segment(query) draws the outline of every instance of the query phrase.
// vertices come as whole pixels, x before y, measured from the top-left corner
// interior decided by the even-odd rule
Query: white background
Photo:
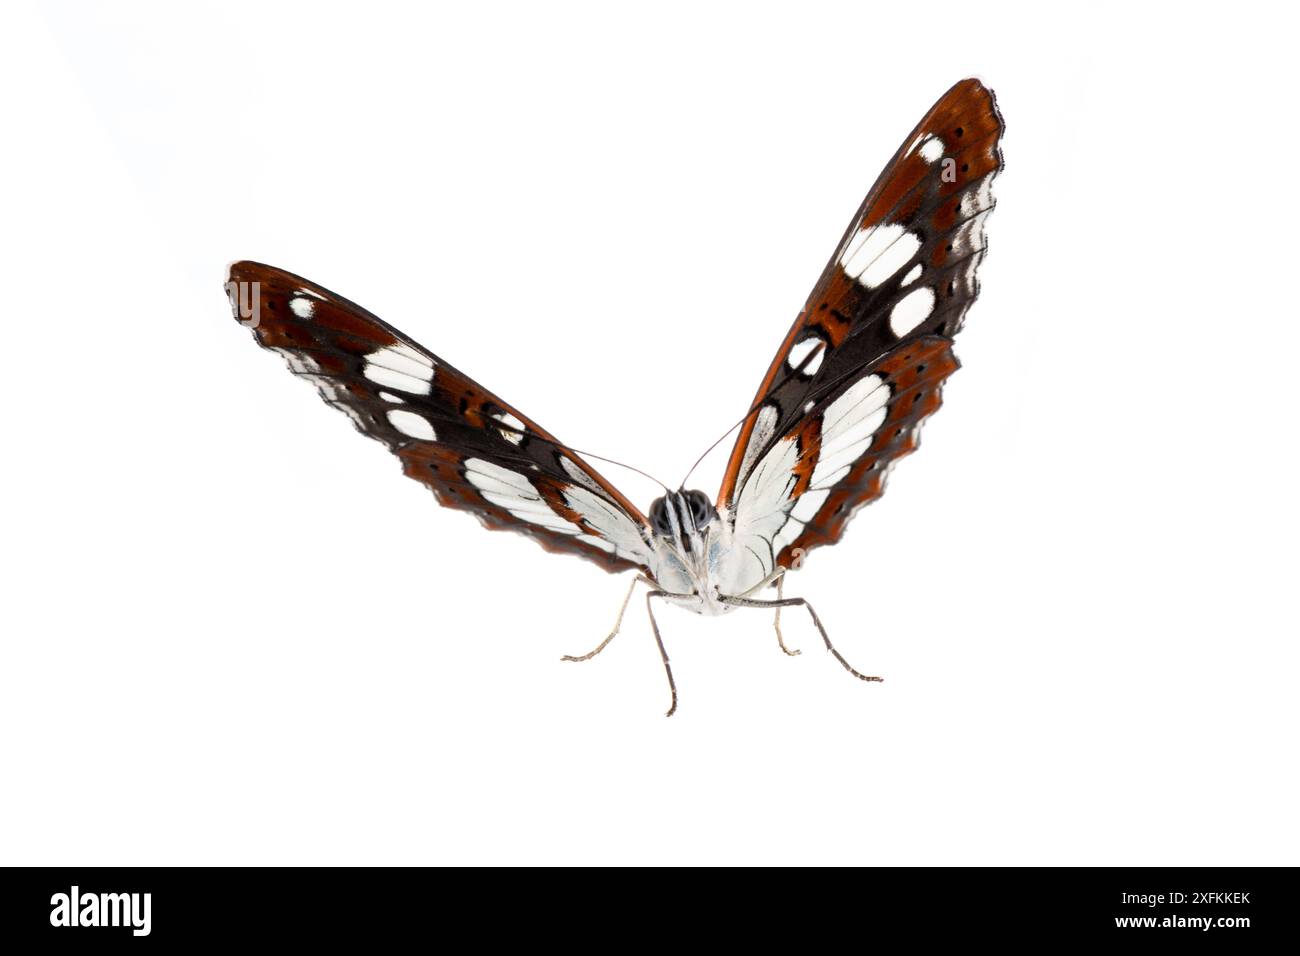
[[[0,651],[0,862],[29,864],[384,863],[1296,864],[1296,387],[1294,24],[1281,10],[1089,5],[1070,14],[980,5],[491,6],[221,4],[8,5],[0,32],[4,146],[4,633]],[[974,73],[995,89],[1008,126],[988,256],[941,415],[838,547],[817,552],[787,590],[810,597],[848,659],[886,683],[858,684],[821,651],[807,619],[791,614],[787,634],[805,655],[781,656],[765,611],[707,620],[666,608],[661,619],[682,693],[679,714],[666,721],[667,688],[639,603],[606,654],[586,665],[560,663],[605,636],[625,583],[440,508],[376,443],[365,441],[231,320],[222,287],[226,262],[252,257],[296,271],[365,304],[574,444],[675,479],[738,416],[862,195],[913,124],[954,81]],[[653,486],[602,465],[643,507]],[[716,489],[720,460],[695,485]]]

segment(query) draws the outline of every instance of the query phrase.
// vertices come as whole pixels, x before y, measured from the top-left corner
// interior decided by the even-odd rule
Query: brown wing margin
[[[360,432],[382,442],[402,461],[404,473],[429,487],[442,505],[474,513],[487,528],[527,534],[549,551],[576,554],[611,572],[645,568],[635,551],[635,536],[647,523],[639,510],[580,457],[531,420],[461,372],[359,306],[321,286],[280,269],[245,260],[231,265],[227,287],[236,319],[251,327],[259,345],[283,355],[292,371],[313,383],[325,402],[346,413]],[[518,487],[537,497],[532,511],[512,510],[486,498],[482,487],[467,478],[466,461],[479,460],[511,473]],[[612,512],[595,509],[587,516],[569,506],[573,494],[597,496]],[[609,513],[622,512],[634,532],[613,542],[609,536]],[[592,526],[592,516],[604,517],[603,526]]]

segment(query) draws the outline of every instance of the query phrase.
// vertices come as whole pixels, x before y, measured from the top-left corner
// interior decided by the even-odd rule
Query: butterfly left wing
[[[958,367],[950,344],[978,290],[976,271],[985,251],[984,224],[994,205],[990,187],[1002,164],[999,142],[1003,127],[992,93],[976,79],[956,83],[930,110],[898,150],[867,195],[765,376],[729,459],[717,504],[733,522],[733,549],[722,570],[724,593],[742,594],[767,580],[780,567],[793,567],[811,547],[836,542],[858,508],[881,495],[888,466],[916,447],[921,421],[939,407],[941,382]]]
[[[347,414],[359,431],[384,443],[401,460],[406,474],[429,487],[442,505],[474,513],[486,527],[525,533],[549,550],[579,555],[612,572],[649,568],[648,524],[642,513],[577,454],[511,406],[397,330],[355,304],[318,285],[275,267],[247,261],[231,265],[227,289],[236,318],[252,328],[259,345],[283,355],[292,371],[314,384],[324,401]]]

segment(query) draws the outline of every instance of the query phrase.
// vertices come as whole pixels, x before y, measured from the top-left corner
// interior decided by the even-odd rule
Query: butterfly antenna
[[[583,450],[574,448],[556,440],[544,438],[532,433],[527,433],[508,424],[497,426],[502,430],[508,430],[522,436],[526,434],[530,441],[544,442],[572,454],[618,466],[642,475],[661,487],[666,493],[670,492],[668,486],[644,470],[610,458]]]
[[[800,362],[799,366],[793,369],[762,394],[741,419],[736,422],[730,427],[701,454],[688,471],[679,488],[684,489],[687,481],[693,472],[712,451],[737,428],[742,426],[749,418],[763,406],[771,395],[797,374],[801,373],[811,362],[825,350],[825,342],[819,342],[818,347],[810,351],[808,355]]]
[[[610,458],[585,451],[564,446],[566,450],[578,455],[618,466],[637,473],[647,478],[660,486],[667,493],[671,492],[668,486],[658,479],[641,469]]]

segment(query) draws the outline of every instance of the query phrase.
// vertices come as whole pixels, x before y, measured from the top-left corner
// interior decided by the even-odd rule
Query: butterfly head
[[[650,523],[655,534],[684,554],[702,551],[703,537],[710,525],[717,517],[717,513],[708,496],[703,492],[696,490],[671,492],[652,503],[649,514]]]

